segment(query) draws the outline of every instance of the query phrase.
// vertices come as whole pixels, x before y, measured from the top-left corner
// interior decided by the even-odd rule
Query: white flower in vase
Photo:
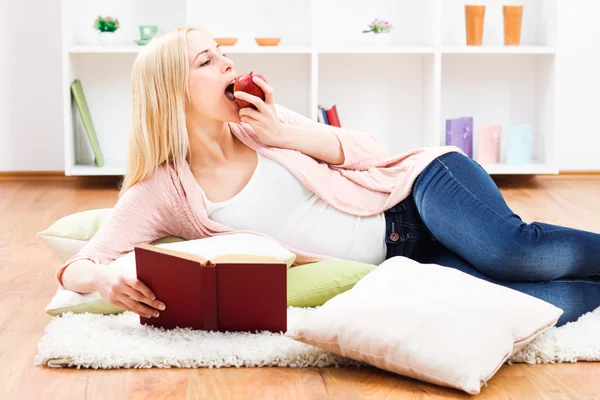
[[[376,18],[368,25],[370,29],[363,30],[363,33],[368,33],[372,35],[372,44],[377,45],[386,46],[390,44],[391,40],[391,32],[394,26],[388,21]]]

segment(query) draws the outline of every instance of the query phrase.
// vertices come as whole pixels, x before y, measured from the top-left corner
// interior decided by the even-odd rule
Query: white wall
[[[28,171],[44,170],[63,171],[63,125],[61,113],[60,4],[59,0],[0,0],[0,171]],[[560,1],[560,9],[558,14],[559,34],[558,108],[560,112],[557,124],[558,133],[559,165],[562,170],[600,170],[600,40],[600,26],[597,22],[600,15],[600,2],[593,0]]]
[[[7,159],[9,150],[6,138],[8,134],[10,125],[8,103],[8,81],[9,77],[7,60],[8,56],[8,40],[1,39],[7,37],[8,3],[9,0],[0,0],[0,164],[0,169],[7,169],[9,164],[4,161]]]
[[[558,24],[559,58],[557,109],[560,111],[557,123],[558,141],[558,159],[561,170],[600,170],[600,25],[598,21],[600,14],[600,2],[593,0],[569,0],[559,2]]]
[[[55,171],[63,170],[63,131],[61,98],[61,60],[60,52],[61,38],[60,34],[61,18],[60,1],[36,0],[0,0],[0,171],[50,170]]]

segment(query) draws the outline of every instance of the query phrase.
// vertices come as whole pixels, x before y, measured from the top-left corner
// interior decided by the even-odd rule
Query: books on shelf
[[[151,318],[139,317],[141,324],[170,329],[178,327],[214,331],[239,331],[250,332],[265,330],[272,332],[285,332],[287,328],[287,264],[273,257],[252,255],[234,254],[207,257],[148,244],[142,244],[134,248],[137,277],[148,286],[158,299],[166,305],[166,309],[160,312],[160,316]]]
[[[81,80],[75,79],[71,85],[71,92],[88,137],[95,157],[95,163],[98,167],[102,167],[104,164],[104,158],[99,143],[89,109],[83,90]]]
[[[321,103],[318,106],[319,112],[317,113],[318,121],[331,126],[341,127],[340,119],[337,110],[336,104],[329,108],[324,107]]]

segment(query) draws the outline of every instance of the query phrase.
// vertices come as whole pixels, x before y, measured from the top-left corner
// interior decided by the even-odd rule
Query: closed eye
[[[208,60],[206,61],[201,64],[200,65],[200,66],[204,66],[210,64],[210,62],[213,60]],[[222,53],[222,56],[226,57],[229,55],[226,53]]]

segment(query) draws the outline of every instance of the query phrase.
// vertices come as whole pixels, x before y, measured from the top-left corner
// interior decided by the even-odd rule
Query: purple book
[[[458,146],[466,155],[472,158],[473,156],[473,117],[460,117],[462,118],[448,119],[446,121],[446,145]]]

